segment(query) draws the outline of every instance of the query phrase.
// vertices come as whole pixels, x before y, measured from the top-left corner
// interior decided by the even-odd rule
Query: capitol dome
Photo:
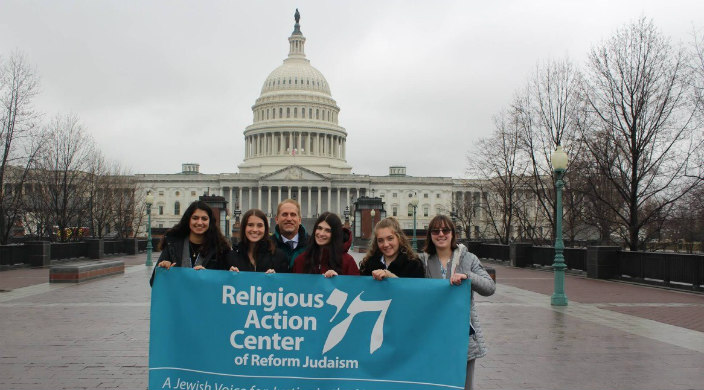
[[[352,168],[346,163],[346,130],[338,124],[338,115],[340,110],[331,94],[329,85],[322,73],[312,66],[305,55],[304,48],[306,39],[300,31],[299,15],[297,10],[293,34],[288,38],[290,46],[289,54],[282,64],[270,73],[263,84],[260,95],[252,107],[253,115],[253,123],[244,130],[245,144],[245,160],[239,167],[241,173],[269,173],[293,165],[298,165],[319,173],[349,174]]]
[[[291,59],[286,59],[284,64],[272,71],[265,81],[261,91],[262,95],[274,92],[281,91],[302,90],[321,93],[329,97],[331,96],[330,90],[327,81],[319,70],[310,65],[308,60],[291,61]]]

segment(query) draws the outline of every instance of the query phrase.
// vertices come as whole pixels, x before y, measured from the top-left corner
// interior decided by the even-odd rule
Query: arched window
[[[279,118],[282,118],[283,116],[283,108],[280,107],[279,110]]]
[[[304,106],[301,110],[302,118],[303,118],[307,117],[305,115],[305,109]]]
[[[316,119],[320,119],[319,114],[319,109],[316,109]]]
[[[289,118],[290,118],[290,109],[291,108],[287,107],[287,113],[286,117]]]
[[[177,200],[174,204],[174,214],[176,215],[180,215],[180,202],[178,201]]]

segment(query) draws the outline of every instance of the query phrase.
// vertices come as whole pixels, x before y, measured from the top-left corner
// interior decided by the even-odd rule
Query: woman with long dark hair
[[[449,280],[452,285],[459,285],[468,278],[471,282],[470,311],[470,327],[465,389],[468,390],[473,388],[473,383],[475,359],[486,356],[486,350],[477,312],[473,299],[474,291],[483,296],[491,296],[495,291],[495,283],[486,271],[477,257],[468,251],[464,245],[457,243],[454,224],[450,218],[444,215],[438,215],[432,219],[428,227],[425,247],[420,257],[425,262],[426,278],[444,279]]]
[[[377,281],[386,278],[404,277],[425,278],[425,271],[422,263],[414,252],[408,239],[397,220],[392,217],[387,217],[377,223],[374,229],[372,243],[366,255],[360,264],[360,274],[364,276],[373,276]]]
[[[204,201],[194,201],[188,207],[177,224],[166,232],[159,245],[161,252],[156,266],[168,269],[172,267],[186,267],[196,269],[209,269],[228,270],[234,261],[234,253],[229,244],[214,221],[214,215],[212,209]],[[150,285],[153,284],[154,274],[150,280]]]
[[[292,273],[322,274],[326,277],[332,277],[338,275],[359,275],[359,270],[355,261],[348,253],[352,238],[349,230],[344,228],[339,217],[333,213],[324,212],[317,219],[306,251],[295,259]]]
[[[266,215],[260,209],[251,209],[243,215],[240,229],[239,242],[236,248],[235,264],[229,269],[233,271],[247,271],[273,273],[279,273],[288,272],[288,257],[282,250],[277,248],[273,240],[270,239],[269,226]]]

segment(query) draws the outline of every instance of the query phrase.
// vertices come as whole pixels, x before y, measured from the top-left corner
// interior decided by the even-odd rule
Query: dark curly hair
[[[202,201],[193,201],[185,211],[180,220],[177,224],[166,232],[159,245],[160,250],[163,250],[166,246],[167,239],[188,239],[190,232],[190,220],[194,212],[199,209],[207,213],[210,222],[207,230],[204,234],[204,239],[200,249],[200,254],[206,254],[211,248],[215,248],[215,252],[218,259],[220,259],[221,254],[231,249],[230,244],[221,232],[218,226],[215,222],[214,214],[209,205]]]

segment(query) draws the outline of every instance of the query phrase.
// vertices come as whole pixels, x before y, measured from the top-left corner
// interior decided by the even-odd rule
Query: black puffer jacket
[[[421,261],[417,259],[409,259],[405,253],[400,252],[395,260],[388,266],[388,271],[399,277],[421,278],[425,278],[425,270]],[[365,276],[371,276],[373,271],[377,269],[387,269],[387,268],[381,261],[381,254],[370,257],[367,261],[363,261],[360,265],[360,275]]]
[[[260,245],[257,251],[256,260],[256,267],[251,264],[248,255],[248,249],[244,244],[240,243],[235,249],[235,260],[233,265],[241,271],[265,272],[269,269],[274,269],[276,273],[284,273],[289,272],[289,263],[287,255],[280,248],[275,248],[275,253],[271,253],[269,245]]]
[[[189,255],[185,256],[186,261],[184,264],[183,248],[186,238],[166,237],[166,244],[161,253],[156,263],[158,265],[161,261],[166,260],[171,261],[176,267],[191,266]],[[210,248],[208,252],[202,257],[202,266],[207,269],[228,270],[235,261],[235,254],[232,249],[228,248],[221,253],[216,254],[216,248]],[[153,285],[156,267],[154,267],[154,271],[150,279],[150,286]]]

